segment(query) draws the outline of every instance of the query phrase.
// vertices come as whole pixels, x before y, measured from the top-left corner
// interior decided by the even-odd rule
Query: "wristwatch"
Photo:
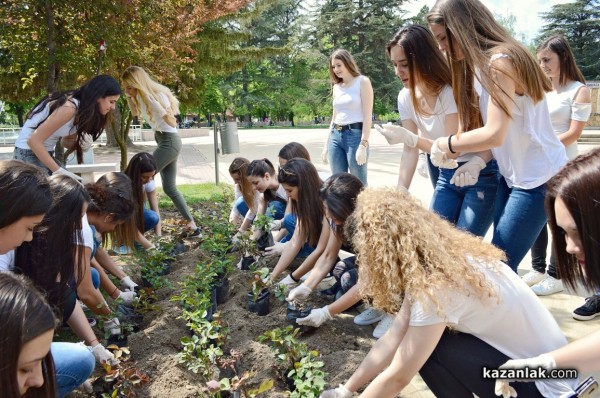
[[[361,145],[365,147],[368,147],[369,146],[369,142],[366,140],[361,140],[360,142],[360,146]]]

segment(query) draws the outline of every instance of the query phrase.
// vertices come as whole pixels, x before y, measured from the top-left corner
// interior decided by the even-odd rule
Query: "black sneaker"
[[[199,227],[198,226],[195,230],[188,232],[187,237],[188,238],[201,238],[202,236],[201,232]]]
[[[596,295],[586,298],[585,304],[577,308],[573,311],[572,315],[574,319],[583,321],[590,320],[600,315],[600,295]]]

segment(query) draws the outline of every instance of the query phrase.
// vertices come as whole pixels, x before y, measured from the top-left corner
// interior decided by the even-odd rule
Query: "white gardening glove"
[[[271,231],[279,231],[282,227],[282,220],[274,220],[269,223],[269,227]]]
[[[515,389],[511,386],[507,380],[499,380],[501,379],[495,381],[495,395],[497,396],[501,396],[505,398],[517,397],[517,393]]]
[[[92,148],[94,142],[92,137],[90,134],[84,133],[82,137],[81,143],[80,143],[82,151],[84,151],[84,152]]]
[[[361,144],[360,143],[356,151],[355,158],[358,165],[360,166],[364,165],[367,161],[367,147]]]
[[[311,294],[312,290],[312,289],[304,284],[301,284],[292,290],[291,290],[286,299],[288,302],[292,302],[296,300],[301,300],[305,299]]]
[[[430,159],[433,164],[438,167],[444,168],[453,169],[458,167],[458,162],[454,159],[448,159],[445,152],[442,151],[439,146],[439,141],[448,138],[442,137],[434,141],[431,148]]]
[[[118,299],[122,300],[123,304],[130,305],[132,305],[134,301],[137,297],[137,293],[134,291],[121,291],[117,298]]]
[[[86,380],[77,388],[78,390],[88,394],[92,394],[93,392],[93,388],[92,384],[90,380]]]
[[[380,125],[374,125],[375,129],[385,137],[389,145],[394,145],[400,143],[410,147],[416,147],[418,140],[418,136],[410,131],[400,126],[395,125],[391,123],[388,123],[382,126]]]
[[[82,180],[82,178],[71,172],[61,167],[52,173],[53,174],[61,174],[69,177],[76,180],[76,181],[81,182]]]
[[[134,289],[139,285],[132,281],[132,280],[129,276],[125,276],[121,281],[121,287],[126,290],[132,291],[136,290]],[[148,251],[156,248],[153,244],[150,248],[146,249]]]
[[[316,327],[320,327],[324,323],[329,320],[333,319],[329,311],[328,306],[316,309],[312,309],[309,315],[303,318],[296,319],[296,321],[299,325],[303,325]]]
[[[240,238],[242,234],[242,232],[238,231],[232,238],[232,244],[234,245],[238,245],[240,242]]]
[[[351,398],[354,394],[348,390],[341,384],[337,388],[329,390],[323,391],[319,397],[320,398]]]
[[[321,155],[322,163],[325,165],[329,164],[328,163],[328,142],[326,142],[323,148]]]
[[[451,184],[454,184],[458,187],[462,187],[475,185],[477,183],[480,172],[482,170],[486,167],[486,163],[483,159],[478,156],[472,156],[474,157],[461,166],[457,168],[453,176],[450,181]]]
[[[276,243],[272,246],[268,247],[265,248],[265,256],[270,256],[281,255],[286,244],[287,243],[275,242]]]
[[[421,152],[419,155],[417,167],[417,171],[419,175],[425,178],[429,178],[429,174],[427,156],[426,154]]]
[[[103,328],[104,327],[105,332],[108,331],[112,335],[116,335],[121,334],[121,332],[120,323],[118,318],[112,318],[114,319],[104,322]]]
[[[101,344],[96,345],[88,348],[94,356],[97,362],[100,364],[107,362],[109,365],[113,366],[120,363],[120,361],[114,357],[114,355]]]
[[[291,274],[289,274],[283,279],[278,282],[279,285],[284,285],[289,289],[290,289],[296,286],[299,283],[292,279]]]

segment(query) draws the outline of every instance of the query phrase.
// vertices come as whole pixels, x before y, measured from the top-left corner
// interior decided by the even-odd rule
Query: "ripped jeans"
[[[441,168],[431,203],[430,209],[445,219],[454,224],[460,229],[467,231],[475,235],[483,237],[493,222],[496,197],[498,185],[498,169],[496,161],[492,159],[480,173],[477,183],[472,186],[458,187],[450,182],[456,169]],[[460,167],[465,163],[459,163]]]

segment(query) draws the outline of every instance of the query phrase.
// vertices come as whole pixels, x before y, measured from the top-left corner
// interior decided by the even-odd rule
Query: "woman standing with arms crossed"
[[[59,173],[81,181],[81,178],[66,170],[53,159],[55,145],[60,138],[64,147],[75,150],[78,161],[81,161],[83,150],[87,147],[101,135],[107,121],[107,115],[114,110],[121,93],[118,82],[113,78],[107,75],[101,75],[95,77],[79,88],[74,90],[50,94],[39,101],[27,115],[25,123],[15,143],[14,159],[22,160],[48,170],[52,173]]]
[[[196,225],[192,215],[182,195],[178,190],[176,185],[177,169],[177,161],[182,145],[181,139],[177,132],[175,115],[179,113],[179,102],[169,88],[154,81],[143,68],[136,66],[129,66],[122,75],[121,79],[124,86],[128,104],[134,116],[142,116],[154,131],[158,147],[153,153],[161,178],[164,191],[171,199],[179,212],[187,222],[188,237],[200,237],[200,230]]]
[[[553,127],[555,133],[566,148],[568,158],[572,161],[577,155],[577,140],[581,135],[584,127],[591,113],[591,97],[590,90],[585,85],[584,77],[575,62],[574,56],[568,43],[561,34],[547,39],[538,47],[537,55],[541,68],[550,79],[552,83],[553,90],[546,95]],[[550,259],[550,264],[546,274],[546,258],[548,242],[548,234],[546,226],[544,226],[531,250],[533,272],[526,274],[523,278],[527,284],[531,286],[535,293],[539,295],[550,295],[563,290],[563,285],[557,275],[553,255]],[[600,300],[595,299],[596,309],[593,313],[600,313]],[[585,313],[579,320],[587,320]]]
[[[479,0],[438,0],[427,17],[429,25],[440,46],[449,59],[453,76],[452,83],[459,114],[459,134],[437,139],[432,146],[431,155],[432,162],[438,165],[459,153],[491,150],[503,178],[499,179],[494,218],[494,232],[491,242],[506,253],[508,265],[516,272],[519,264],[536,239],[546,220],[544,208],[545,184],[567,161],[565,149],[553,132],[545,96],[552,87],[529,51],[509,35],[494,19],[490,11]],[[482,127],[467,131],[480,116],[483,122]]]
[[[331,163],[331,173],[349,172],[358,177],[365,186],[367,185],[367,169],[369,138],[371,126],[373,107],[373,91],[370,80],[365,76],[361,75],[358,66],[350,53],[343,49],[337,49],[330,57],[329,73],[333,86],[333,114],[328,139],[322,153],[323,164]]]

